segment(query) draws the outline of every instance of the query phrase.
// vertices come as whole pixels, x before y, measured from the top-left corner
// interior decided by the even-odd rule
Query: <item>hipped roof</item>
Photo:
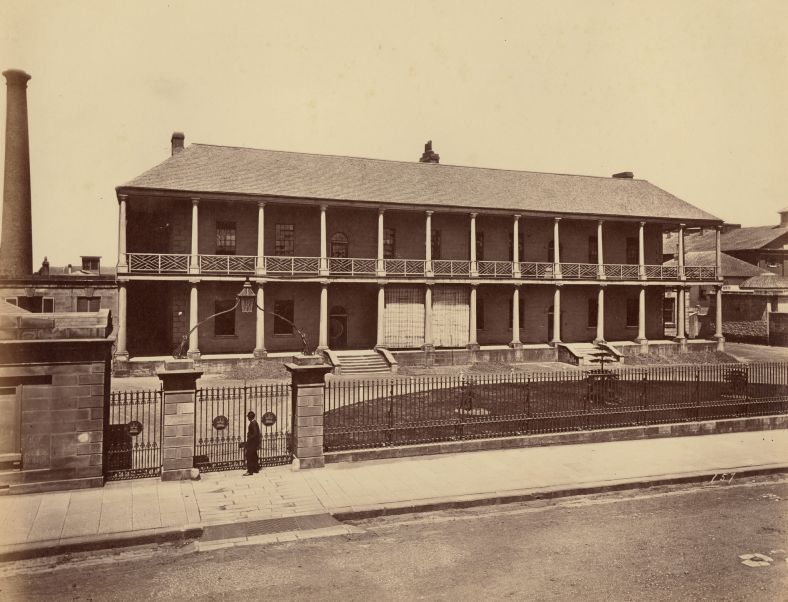
[[[382,205],[415,205],[565,214],[638,217],[710,222],[722,222],[718,218],[643,180],[544,173],[300,153],[198,144],[193,144],[119,188],[119,192],[131,192],[135,190],[178,191],[192,193],[242,195],[342,201],[364,201]]]

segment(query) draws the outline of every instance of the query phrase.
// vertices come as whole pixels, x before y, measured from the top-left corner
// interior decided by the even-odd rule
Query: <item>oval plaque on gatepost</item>
[[[229,425],[229,421],[227,417],[223,415],[218,415],[213,418],[212,423],[213,428],[219,431],[226,429]]]
[[[135,437],[139,435],[143,431],[143,427],[142,423],[136,420],[132,420],[127,424],[127,428],[128,434]]]
[[[270,411],[267,411],[262,415],[261,420],[262,424],[267,427],[273,426],[277,420],[277,415]]]

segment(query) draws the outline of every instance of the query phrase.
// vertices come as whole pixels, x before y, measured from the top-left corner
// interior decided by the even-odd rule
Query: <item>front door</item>
[[[333,308],[329,317],[329,347],[332,349],[343,349],[347,348],[347,336],[348,316],[344,309],[340,307]]]

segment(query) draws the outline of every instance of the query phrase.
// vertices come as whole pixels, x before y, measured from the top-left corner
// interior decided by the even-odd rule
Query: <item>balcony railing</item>
[[[363,258],[327,258],[325,265],[330,275],[343,276],[376,276],[380,265],[388,277],[424,277],[428,275],[440,278],[461,278],[476,277],[488,279],[556,279],[555,264],[547,262],[519,262],[519,274],[513,269],[514,263],[505,261],[476,261],[476,272],[471,272],[472,263],[467,260],[434,260],[429,263],[422,259],[388,259],[382,260]],[[248,275],[260,273],[277,276],[321,276],[321,258],[317,257],[206,255],[198,255],[194,261],[189,254],[126,253],[128,272],[140,274],[160,274],[164,275],[196,273],[201,274]],[[597,264],[560,263],[561,279],[572,280],[595,280],[603,276],[608,280],[641,280],[641,266],[634,264],[605,264],[601,275]],[[681,279],[682,269],[674,265],[643,265],[643,272],[646,280],[676,281]],[[717,279],[717,271],[715,266],[684,266],[683,271],[685,281],[713,281]],[[431,264],[431,273],[426,272]]]
[[[520,273],[522,278],[529,279],[552,279],[554,276],[554,264],[545,262],[520,262]]]
[[[328,258],[329,273],[339,275],[349,275],[353,276],[358,275],[375,275],[377,271],[377,259],[333,258]]]
[[[257,256],[218,255],[198,255],[199,272],[209,274],[254,274],[257,267]]]
[[[138,253],[127,253],[127,260],[129,272],[146,273],[166,274],[177,273],[188,273],[190,262],[190,255],[186,254],[160,254]]]
[[[571,279],[596,279],[598,272],[598,264],[567,263],[560,263],[562,278]]]
[[[384,259],[384,265],[385,273],[390,276],[417,276],[424,277],[426,260],[410,259]]]
[[[319,275],[321,259],[318,257],[302,257],[280,256],[266,256],[264,259],[266,273],[278,275]]]
[[[480,277],[507,278],[513,278],[513,263],[504,261],[477,261],[477,270]]]
[[[432,262],[433,272],[435,276],[446,276],[451,277],[455,276],[462,277],[466,277],[470,276],[470,268],[471,262],[466,260],[433,260]]]

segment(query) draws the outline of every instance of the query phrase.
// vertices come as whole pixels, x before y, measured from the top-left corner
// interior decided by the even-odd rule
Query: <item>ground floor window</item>
[[[587,322],[589,328],[594,328],[597,326],[598,310],[598,299],[594,297],[588,298],[588,305]]]
[[[626,308],[626,327],[637,327],[639,318],[639,305],[638,298],[632,297],[627,299]]]
[[[274,312],[276,315],[274,316],[273,333],[275,335],[288,335],[292,334],[292,327],[286,320],[294,323],[294,304],[293,300],[278,300],[274,302]]]
[[[215,301],[215,313],[223,312],[227,312],[217,316],[214,320],[214,336],[230,336],[235,335],[235,311],[229,311],[237,302],[233,299],[227,300],[219,300]]]
[[[85,296],[81,297],[77,297],[77,312],[95,312],[99,311],[100,307],[100,297],[90,297]]]

